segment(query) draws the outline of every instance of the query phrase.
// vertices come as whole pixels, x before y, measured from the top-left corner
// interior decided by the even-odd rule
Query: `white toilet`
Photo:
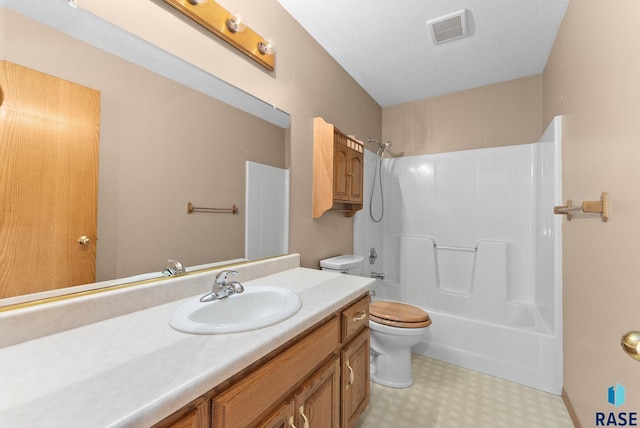
[[[369,308],[369,323],[371,334],[371,380],[379,384],[396,388],[406,388],[413,384],[411,365],[411,347],[417,344],[426,333],[431,321],[428,314],[420,308],[403,303],[391,301],[373,301]],[[356,275],[361,275],[363,256],[343,255],[320,261],[322,270],[326,270]]]

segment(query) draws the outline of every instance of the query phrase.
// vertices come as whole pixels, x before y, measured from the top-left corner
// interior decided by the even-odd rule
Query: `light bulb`
[[[227,28],[231,33],[235,33],[242,32],[247,26],[246,20],[242,16],[238,14],[233,14],[227,19],[226,24]]]
[[[268,54],[272,55],[275,54],[276,50],[275,44],[272,39],[267,39],[258,43],[258,50],[261,54],[265,55]]]

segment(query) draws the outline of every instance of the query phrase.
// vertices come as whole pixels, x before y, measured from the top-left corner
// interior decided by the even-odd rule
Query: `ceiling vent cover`
[[[427,21],[427,23],[432,39],[435,44],[438,44],[454,40],[466,36],[468,33],[467,18],[467,9],[462,9],[462,10],[434,19]]]

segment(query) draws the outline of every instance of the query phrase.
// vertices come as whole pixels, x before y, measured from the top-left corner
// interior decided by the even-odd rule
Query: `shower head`
[[[381,143],[381,142],[377,140],[372,138],[368,138],[368,142],[371,143],[376,143],[380,150],[386,150],[390,148],[392,144],[392,142],[390,141],[385,142],[387,143]]]

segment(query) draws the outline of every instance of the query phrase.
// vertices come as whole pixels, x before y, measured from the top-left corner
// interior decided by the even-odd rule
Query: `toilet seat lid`
[[[429,326],[432,322],[427,312],[417,307],[404,303],[392,301],[376,301],[370,303],[369,309],[370,319],[381,324],[397,327],[408,328],[417,328]]]

